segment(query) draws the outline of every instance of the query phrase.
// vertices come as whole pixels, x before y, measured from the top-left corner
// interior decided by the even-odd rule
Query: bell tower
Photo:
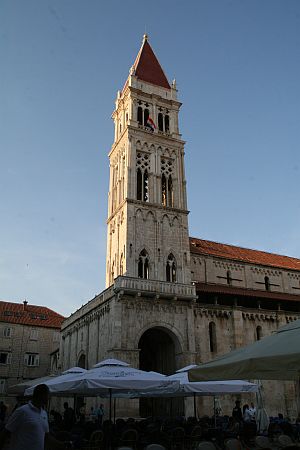
[[[112,285],[116,277],[120,276],[187,284],[191,283],[188,219],[184,162],[184,143],[179,132],[178,117],[181,104],[177,99],[177,92],[175,79],[170,85],[148,41],[148,36],[144,35],[142,45],[122,90],[118,92],[114,111],[112,115],[115,127],[114,140],[109,156],[110,164],[110,178],[108,202],[106,278],[106,287]]]

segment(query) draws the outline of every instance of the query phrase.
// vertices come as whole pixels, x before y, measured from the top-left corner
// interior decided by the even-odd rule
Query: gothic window
[[[264,280],[265,286],[266,291],[270,291],[270,281],[268,276],[265,276]]]
[[[146,201],[144,202],[149,202],[149,177],[150,161],[150,157],[147,153],[137,152],[137,171],[136,192],[137,200]]]
[[[172,207],[173,207],[173,187],[172,178],[170,174],[168,181],[168,205]]]
[[[168,133],[169,131],[169,115],[165,115],[165,132]]]
[[[173,161],[170,159],[166,158],[162,158],[161,161],[161,170],[162,174],[161,179],[161,202],[163,206],[167,206],[172,207],[174,206],[174,194],[172,174],[173,170]]]
[[[159,131],[163,131],[163,115],[164,114],[160,113],[158,115],[158,127]]]
[[[124,264],[123,257],[123,252],[120,257],[120,268],[119,273],[122,277],[123,273],[123,262]]]
[[[142,250],[139,256],[138,265],[138,277],[140,278],[149,279],[149,259],[148,254],[145,249],[143,250]]]
[[[210,322],[209,325],[209,336],[210,352],[215,352],[217,351],[217,347],[216,330],[216,326],[214,322]]]
[[[137,118],[139,125],[143,125],[143,110],[141,106],[139,106],[137,112]]]
[[[144,126],[147,126],[147,122],[149,117],[149,111],[150,110],[146,109],[144,111]]]
[[[257,326],[256,329],[256,340],[260,340],[262,337],[262,330],[261,326]]]
[[[114,263],[112,264],[111,273],[111,283],[115,282],[114,281],[115,276],[114,271]]]
[[[171,282],[176,282],[176,262],[173,254],[170,254],[168,257],[166,267],[166,281]]]
[[[232,281],[231,274],[230,270],[228,270],[226,275],[227,283],[228,285],[232,285]]]

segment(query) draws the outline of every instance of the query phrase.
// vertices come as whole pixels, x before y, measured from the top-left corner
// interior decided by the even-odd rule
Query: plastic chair
[[[242,450],[242,446],[240,441],[237,439],[233,438],[229,438],[224,442],[226,450]]]
[[[201,426],[197,425],[195,425],[191,431],[190,435],[186,437],[187,445],[190,450],[191,450],[197,447],[197,445],[200,441],[202,436],[202,430]]]
[[[163,446],[159,444],[151,444],[147,445],[144,449],[145,450],[165,450],[167,449]]]
[[[280,435],[277,440],[278,443],[280,447],[287,447],[285,446],[293,445],[294,443],[290,436],[286,435]]]
[[[138,438],[138,434],[137,430],[133,429],[129,428],[131,429],[124,430],[121,435],[120,442],[122,447],[132,447],[134,450],[136,447]]]
[[[216,448],[214,444],[212,442],[208,441],[204,441],[200,442],[197,446],[197,450],[216,450]]]
[[[255,439],[255,445],[260,449],[275,449],[276,447],[269,439],[268,437],[264,436],[256,436]]]

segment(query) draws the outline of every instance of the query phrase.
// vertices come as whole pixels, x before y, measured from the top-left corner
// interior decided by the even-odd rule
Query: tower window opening
[[[137,171],[137,200],[142,200],[142,173],[140,168],[138,168]]]
[[[163,131],[163,115],[164,114],[160,113],[158,115],[158,127],[159,131]]]
[[[120,268],[119,272],[122,277],[123,274],[123,269],[124,271],[123,266],[123,252],[120,257]]]
[[[142,127],[143,123],[143,110],[141,106],[139,106],[137,112],[137,118],[139,125],[141,125]]]
[[[262,330],[261,326],[257,326],[256,329],[256,340],[260,340],[262,337]]]
[[[172,207],[174,206],[173,189],[173,185],[172,178],[173,177],[169,176],[168,181],[168,194],[167,198],[168,202],[168,206]]]
[[[163,173],[162,178],[162,182],[161,180],[162,186],[162,204],[163,206],[167,206],[167,184],[165,175]]]
[[[144,111],[144,126],[147,126],[147,122],[149,117],[149,111],[150,110],[146,109]]]
[[[228,270],[226,274],[227,283],[228,285],[232,285],[232,279],[230,270]]]
[[[268,276],[265,276],[264,280],[265,286],[266,291],[270,291],[270,281]]]
[[[140,252],[138,263],[138,277],[140,278],[149,279],[149,260],[147,251],[145,249]]]
[[[173,254],[170,254],[168,257],[166,267],[166,281],[171,282],[176,282],[176,263],[175,258]]]
[[[169,115],[165,115],[165,132],[168,133],[169,131]]]
[[[149,191],[148,193],[149,181],[148,174],[147,170],[145,170],[143,178],[143,200],[146,202],[150,201],[149,200]]]
[[[216,326],[214,322],[210,322],[209,325],[209,338],[210,352],[215,352],[217,351],[217,347],[216,330]]]

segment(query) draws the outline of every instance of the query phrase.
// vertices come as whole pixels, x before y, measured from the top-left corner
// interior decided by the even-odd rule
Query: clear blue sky
[[[33,304],[45,305],[65,315],[70,314],[104,288],[108,175],[108,154],[113,138],[111,115],[117,90],[122,87],[141,44],[142,36],[146,29],[152,46],[170,80],[176,77],[182,106],[180,120],[181,131],[186,142],[186,170],[191,236],[300,257],[300,200],[299,196],[300,164],[300,2],[296,0],[237,0],[152,1],[148,3],[138,1],[62,0],[1,0],[0,8],[0,299],[17,302],[26,299]]]

